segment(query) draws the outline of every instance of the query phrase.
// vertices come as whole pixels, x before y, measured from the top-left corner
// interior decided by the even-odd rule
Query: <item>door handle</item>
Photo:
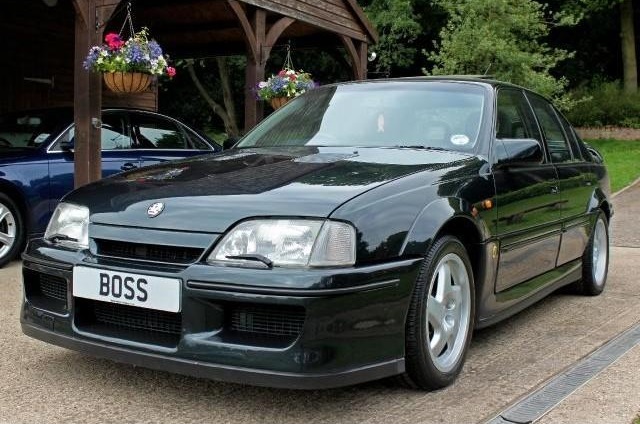
[[[123,164],[120,169],[123,171],[133,170],[134,169],[135,169],[139,167],[133,163],[129,162]]]

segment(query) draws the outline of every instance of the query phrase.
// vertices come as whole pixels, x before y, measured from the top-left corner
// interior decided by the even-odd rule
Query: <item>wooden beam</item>
[[[265,45],[263,49],[262,54],[264,58],[265,64],[270,55],[271,50],[281,35],[289,26],[295,22],[295,19],[288,17],[281,18],[272,25],[266,35],[265,41]]]
[[[363,74],[367,73],[366,72],[366,62],[365,63],[365,69],[363,72],[362,66],[362,62],[360,56],[360,50],[356,46],[353,40],[346,36],[340,36],[341,39],[344,45],[349,57],[352,69],[352,74],[354,79],[364,79]]]
[[[263,118],[263,103],[255,100],[255,89],[258,82],[264,80],[265,74],[265,65],[268,58],[263,52],[266,36],[266,11],[262,9],[256,8],[254,13],[251,27],[254,38],[247,41],[252,45],[251,50],[260,53],[253,57],[247,57],[247,65],[245,75],[245,132],[255,126]]]
[[[256,35],[244,9],[240,3],[236,0],[228,0],[228,3],[233,12],[235,13],[244,32],[247,41],[247,45],[250,55],[254,62],[259,62],[259,51],[256,45]]]

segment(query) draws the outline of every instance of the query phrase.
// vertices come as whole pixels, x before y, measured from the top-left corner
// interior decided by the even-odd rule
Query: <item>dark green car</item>
[[[31,240],[23,257],[24,291],[21,319],[24,334],[64,347],[141,366],[240,383],[293,388],[330,388],[391,376],[412,387],[431,389],[449,385],[461,371],[474,328],[488,326],[517,312],[562,286],[571,285],[585,295],[597,295],[604,289],[608,265],[608,223],[612,213],[607,172],[599,157],[583,144],[567,121],[546,99],[519,87],[482,79],[422,78],[338,84],[311,90],[275,112],[226,153],[193,158],[127,172],[75,190],[60,203],[43,238]]]

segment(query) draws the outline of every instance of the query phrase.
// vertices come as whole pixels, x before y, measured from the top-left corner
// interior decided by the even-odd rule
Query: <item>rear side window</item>
[[[576,160],[582,160],[589,157],[585,155],[583,148],[580,139],[574,130],[566,119],[560,113],[556,112],[556,113],[560,120],[563,127],[568,138],[573,155]]]
[[[183,130],[176,123],[158,116],[148,115],[132,115],[132,123],[137,143],[137,148],[146,149],[190,149],[192,148]]]
[[[132,143],[127,123],[125,117],[119,114],[105,114],[102,119],[101,134],[101,144],[103,150],[112,150],[129,149],[132,147]]]
[[[527,93],[534,111],[544,135],[552,162],[557,163],[573,161],[573,157],[564,131],[556,113],[552,105],[539,96]]]

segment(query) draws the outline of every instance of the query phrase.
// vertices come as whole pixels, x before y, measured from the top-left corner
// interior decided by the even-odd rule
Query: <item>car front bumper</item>
[[[276,268],[269,270],[220,267],[199,263],[183,267],[166,267],[119,260],[107,260],[88,253],[59,249],[40,239],[31,241],[23,257],[24,299],[21,315],[22,330],[27,335],[46,342],[92,355],[135,365],[216,380],[274,387],[309,389],[345,386],[398,374],[404,372],[404,334],[406,313],[421,260],[417,258],[348,269],[293,270]],[[119,272],[136,273],[181,279],[181,309],[179,313],[148,317],[148,309],[132,307],[122,308],[116,304],[89,301],[73,297],[73,268],[76,264]],[[106,321],[97,318],[96,310],[106,308]],[[168,326],[175,329],[170,336],[161,329]]]

